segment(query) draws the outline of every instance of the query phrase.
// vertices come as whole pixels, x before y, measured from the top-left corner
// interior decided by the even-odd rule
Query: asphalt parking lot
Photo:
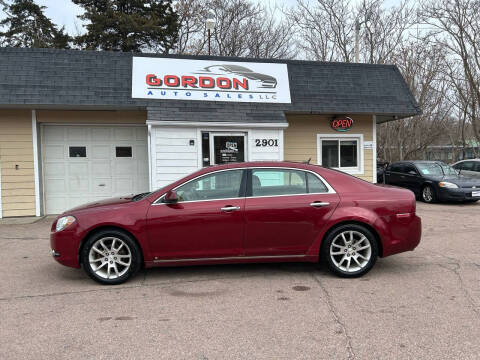
[[[50,257],[48,240],[51,218],[25,225],[0,225],[0,275],[0,346],[2,359],[67,359],[305,359],[478,359],[480,350],[480,204],[448,205],[429,205],[418,203],[418,212],[423,221],[423,240],[415,251],[379,260],[373,270],[363,278],[350,280],[340,279],[329,274],[325,268],[307,264],[234,265],[149,269],[124,285],[109,287],[96,284],[81,271],[59,265]]]

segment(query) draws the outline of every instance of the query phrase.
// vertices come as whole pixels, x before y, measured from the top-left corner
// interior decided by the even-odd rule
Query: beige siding
[[[72,111],[44,110],[37,110],[37,121],[43,123],[61,123],[92,124],[146,124],[147,115],[146,111]]]
[[[311,163],[317,164],[317,134],[339,134],[330,127],[330,120],[332,116],[320,115],[295,115],[291,114],[286,116],[289,125],[284,134],[284,156],[285,160],[296,161],[304,161],[311,157]],[[349,115],[355,121],[350,133],[359,134],[363,134],[364,141],[373,141],[373,116],[357,115]],[[360,149],[364,151],[364,174],[354,175],[368,181],[373,181],[373,151]]]
[[[0,161],[1,165],[2,207],[4,217],[17,216],[31,216],[35,215],[35,195],[33,153],[31,110],[0,110]],[[15,168],[18,164],[18,170]]]

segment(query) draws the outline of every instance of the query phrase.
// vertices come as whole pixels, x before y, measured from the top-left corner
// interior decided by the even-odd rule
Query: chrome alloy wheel
[[[363,234],[361,232],[348,230],[340,233],[333,240],[330,247],[330,256],[333,263],[337,268],[345,272],[351,273],[356,272],[366,267],[371,259],[372,251],[369,239]]]
[[[126,273],[130,268],[132,260],[132,256],[129,246],[122,240],[115,237],[104,237],[96,241],[91,248],[89,252],[89,263],[92,270],[99,277],[106,279],[115,279],[120,277]]]
[[[425,186],[422,192],[422,195],[425,202],[431,202],[433,199],[432,188],[429,186]]]

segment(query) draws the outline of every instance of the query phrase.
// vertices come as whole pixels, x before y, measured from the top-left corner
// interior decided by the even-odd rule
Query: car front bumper
[[[467,201],[480,200],[480,196],[472,196],[472,192],[480,192],[480,188],[458,188],[454,189],[448,188],[440,188],[438,193],[439,197],[439,200],[444,201]]]
[[[78,243],[76,240],[76,232],[74,228],[68,228],[64,230],[57,232],[51,232],[50,237],[50,241],[51,253],[54,259],[61,264],[67,266],[72,267],[79,268],[78,253]]]

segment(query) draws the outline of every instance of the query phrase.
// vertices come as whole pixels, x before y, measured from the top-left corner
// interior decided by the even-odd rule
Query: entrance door
[[[242,162],[246,162],[246,135],[243,133],[210,133],[210,165],[215,165]]]

